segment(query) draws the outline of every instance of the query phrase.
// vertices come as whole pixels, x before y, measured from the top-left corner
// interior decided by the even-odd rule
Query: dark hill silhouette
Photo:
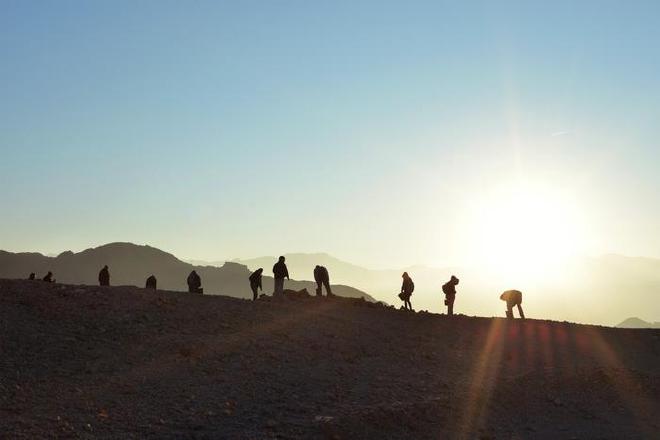
[[[619,329],[548,321],[455,317],[406,312],[360,300],[315,298],[279,302],[271,299],[252,302],[224,296],[204,296],[129,287],[74,286],[33,281],[0,279],[0,439],[70,438],[247,439],[303,438],[327,439],[660,439],[660,330]]]
[[[220,267],[210,266],[197,266],[181,261],[171,254],[147,245],[142,246],[129,243],[111,243],[77,253],[66,251],[55,257],[49,257],[36,253],[12,253],[0,250],[0,278],[27,278],[29,273],[35,272],[38,277],[50,270],[58,281],[62,283],[98,285],[98,272],[105,264],[109,266],[111,277],[111,285],[126,285],[143,286],[147,277],[153,273],[158,280],[158,287],[166,290],[187,291],[186,279],[191,270],[196,270],[201,277],[205,294],[221,294],[243,298],[252,298],[252,293],[249,287],[248,279],[250,272],[245,265],[229,262]],[[367,300],[374,301],[372,297],[363,291],[347,286],[333,284],[333,292],[340,296],[351,297],[363,297]],[[286,281],[286,288],[297,290],[306,288],[313,293],[315,289],[315,283],[308,281],[293,281]],[[273,277],[263,276],[264,293],[271,294],[273,290]],[[274,261],[265,267],[265,274],[269,271]]]

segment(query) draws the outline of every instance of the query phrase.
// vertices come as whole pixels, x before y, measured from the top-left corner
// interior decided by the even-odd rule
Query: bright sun
[[[537,280],[561,270],[567,259],[581,249],[581,231],[577,206],[569,195],[559,190],[538,187],[517,185],[499,188],[489,192],[483,199],[474,201],[470,230],[471,253],[474,258],[492,272],[510,280]]]

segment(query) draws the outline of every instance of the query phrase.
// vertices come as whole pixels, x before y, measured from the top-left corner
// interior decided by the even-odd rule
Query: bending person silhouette
[[[188,289],[189,287],[189,293],[203,294],[203,289],[201,286],[201,278],[194,269],[189,275],[187,279]]]
[[[513,307],[516,305],[521,319],[525,319],[525,315],[521,306],[522,300],[522,292],[515,290],[509,290],[502,293],[500,297],[501,300],[506,301],[507,307],[506,316],[510,319],[514,319],[513,312]]]
[[[445,295],[445,299],[444,303],[447,307],[448,310],[447,313],[449,316],[453,316],[453,307],[455,299],[456,293],[456,286],[459,282],[459,279],[453,275],[452,275],[450,280],[442,286],[442,290]]]
[[[109,286],[110,282],[110,277],[109,270],[107,265],[105,265],[101,270],[99,273],[98,277],[99,285],[102,286]]]
[[[157,290],[157,281],[156,277],[152,274],[146,280],[145,284],[145,288],[148,289]]]
[[[28,280],[35,280],[36,275],[34,274],[36,273],[30,273],[29,278],[28,276]]]
[[[398,297],[404,301],[404,309],[414,311],[411,304],[410,299],[412,294],[414,290],[414,283],[410,276],[405,271],[402,275],[403,280],[401,290],[401,292]]]
[[[274,265],[272,270],[274,275],[274,289],[273,296],[283,296],[284,284],[284,278],[290,279],[289,276],[288,269],[285,263],[285,256],[280,256],[277,263]]]
[[[253,301],[256,301],[258,298],[258,291],[260,288],[263,292],[262,283],[262,278],[263,268],[259,268],[249,276],[250,287],[253,293]]]
[[[327,268],[323,266],[317,265],[314,270],[313,274],[317,285],[316,294],[318,296],[322,296],[322,288],[324,285],[327,297],[333,296],[330,285],[329,280],[329,274]]]

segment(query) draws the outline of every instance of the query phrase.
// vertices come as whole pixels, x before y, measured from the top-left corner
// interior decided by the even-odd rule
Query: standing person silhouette
[[[411,310],[409,311],[414,311],[411,304],[410,299],[412,294],[414,290],[414,282],[406,271],[402,275],[403,280],[401,290],[399,296],[404,302],[404,309]]]
[[[107,265],[105,265],[101,270],[99,273],[98,277],[99,285],[102,286],[109,286],[110,282],[110,277],[109,270]]]
[[[277,263],[274,265],[272,270],[274,275],[274,289],[273,296],[283,296],[284,284],[284,278],[290,279],[289,276],[288,269],[285,263],[285,256],[280,256]]]
[[[253,293],[253,301],[256,301],[258,298],[258,289],[261,289],[263,292],[262,283],[262,276],[263,268],[259,268],[249,276],[250,287]]]
[[[157,281],[156,277],[152,274],[146,280],[145,284],[145,288],[148,289],[157,290]]]
[[[445,300],[444,302],[448,309],[447,314],[452,317],[453,314],[453,307],[455,299],[456,293],[456,286],[459,282],[459,279],[453,275],[452,275],[450,280],[442,286],[442,290],[445,295]]]
[[[333,296],[330,286],[329,279],[329,274],[327,268],[323,266],[317,265],[314,270],[313,274],[317,285],[316,294],[318,296],[322,296],[322,287],[324,286],[328,297]]]
[[[502,293],[500,297],[501,300],[506,301],[507,307],[506,316],[510,319],[514,319],[513,312],[513,307],[516,305],[521,319],[525,319],[525,315],[521,306],[522,300],[522,292],[515,290],[509,290]]]

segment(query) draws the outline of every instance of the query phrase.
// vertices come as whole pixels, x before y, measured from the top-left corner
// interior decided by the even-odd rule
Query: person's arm
[[[285,265],[285,270],[286,278],[290,280],[289,275],[288,269]]]

